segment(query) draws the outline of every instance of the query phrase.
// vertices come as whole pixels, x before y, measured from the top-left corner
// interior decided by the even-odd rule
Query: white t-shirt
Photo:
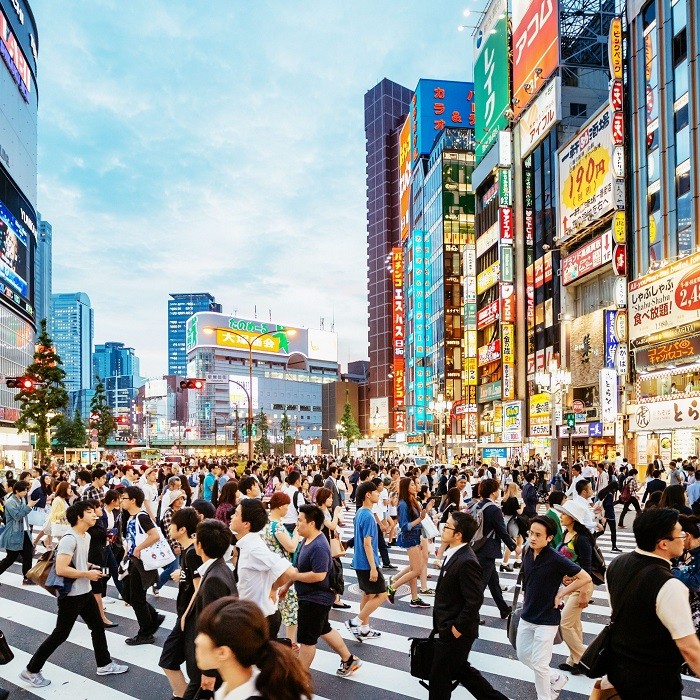
[[[82,535],[71,528],[61,539],[57,547],[57,555],[67,554],[71,556],[73,568],[82,571],[88,571],[88,556],[90,541],[90,535],[86,533]],[[79,578],[73,580],[71,589],[67,596],[71,597],[85,594],[91,592],[91,583],[89,579],[85,578]]]
[[[296,524],[298,517],[298,511],[295,505],[295,501],[294,494],[298,492],[298,487],[288,485],[282,490],[290,497],[290,504],[286,515],[282,519],[282,524]],[[301,495],[299,495],[296,500],[298,505],[302,505],[304,501]]]
[[[144,504],[143,509],[146,510],[146,502],[150,503],[151,507],[151,511],[155,517],[157,512],[158,490],[156,486],[150,484],[144,479],[139,481],[138,485],[142,490],[144,494]]]

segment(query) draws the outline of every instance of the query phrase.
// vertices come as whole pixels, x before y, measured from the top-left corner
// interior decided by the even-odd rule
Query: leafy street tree
[[[291,439],[289,436],[292,427],[288,416],[285,408],[283,412],[282,417],[280,423],[280,431],[282,434],[283,439],[282,443],[283,445],[283,453],[288,453],[291,446]]]
[[[87,433],[86,428],[77,409],[72,419],[64,414],[61,415],[61,419],[54,431],[52,441],[52,445],[55,449],[72,448],[81,448],[86,445],[87,437]]]
[[[269,427],[267,416],[261,408],[260,411],[255,418],[255,424],[257,428],[258,439],[257,444],[257,449],[260,454],[269,455],[271,444],[268,437]]]
[[[91,416],[90,427],[97,430],[97,440],[99,447],[104,448],[108,439],[117,427],[112,411],[107,401],[104,385],[99,376],[96,376],[96,381],[95,392],[92,398],[90,406]]]
[[[361,437],[361,433],[352,412],[351,404],[346,400],[342,416],[339,423],[341,427],[337,434],[339,439],[344,440],[346,447],[347,454],[350,455],[350,448],[353,442]]]
[[[36,437],[36,450],[39,463],[43,465],[46,461],[50,446],[49,430],[59,424],[68,405],[69,398],[63,381],[66,375],[61,366],[62,362],[52,345],[52,341],[47,332],[46,319],[41,319],[40,332],[32,362],[23,373],[35,383],[33,387],[20,389],[14,398],[20,405],[20,415],[15,425],[18,431],[33,433]]]

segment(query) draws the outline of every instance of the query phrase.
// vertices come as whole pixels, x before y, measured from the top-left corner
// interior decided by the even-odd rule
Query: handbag
[[[45,524],[48,517],[48,509],[42,508],[34,507],[27,516],[27,520],[30,527],[43,527]]]
[[[7,641],[5,636],[1,630],[0,632],[0,665],[5,665],[10,663],[14,658],[14,654],[11,649]]]
[[[507,621],[507,633],[509,641],[513,648],[517,650],[516,641],[517,643],[517,631],[522,613],[522,605],[518,606],[518,600],[522,585],[524,576],[524,570],[522,565],[516,581],[512,607],[512,611],[509,615]],[[558,644],[563,641],[560,627],[558,627],[553,644]]]
[[[341,542],[337,535],[330,538],[330,545],[331,557],[336,558],[341,557],[345,551]]]
[[[41,555],[36,563],[27,573],[26,576],[29,580],[47,590],[48,590],[46,583],[50,570],[55,564],[55,550],[48,550]]]
[[[616,619],[628,598],[628,594],[635,580],[628,582],[620,599],[621,603],[617,610],[612,615],[610,621],[601,631],[588,646],[579,661],[579,665],[586,675],[590,678],[600,678],[607,674],[608,666],[608,653],[612,628]],[[643,575],[640,579],[636,579],[636,583],[640,587],[647,575]]]
[[[419,679],[419,684],[429,691],[429,686],[428,682],[431,673],[435,651],[436,640],[435,637],[435,630],[432,630],[430,634],[427,638],[410,638],[410,647],[409,651],[410,659],[410,675]],[[452,691],[459,685],[459,681],[452,681]]]
[[[167,541],[164,537],[162,531],[156,526],[159,536],[159,540],[152,545],[141,550],[140,555],[140,559],[143,566],[146,571],[152,571],[165,566],[175,561],[176,557]],[[148,534],[143,529],[137,516],[135,520],[136,531],[135,536],[135,540],[137,546],[147,538]]]
[[[620,696],[615,688],[601,688],[601,682],[599,679],[594,685],[588,700],[620,700]]]
[[[441,536],[439,530],[430,516],[426,514],[426,515],[421,522],[421,526],[424,538],[431,539]]]

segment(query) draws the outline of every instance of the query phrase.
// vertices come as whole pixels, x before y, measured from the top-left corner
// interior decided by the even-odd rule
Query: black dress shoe
[[[571,673],[573,675],[581,675],[582,671],[577,663],[572,666],[565,662],[558,665],[558,668],[563,671]]]
[[[352,605],[342,602],[340,603],[333,603],[332,606],[333,609],[350,609]]]
[[[157,614],[156,616],[156,620],[154,626],[150,631],[150,635],[153,635],[157,631],[164,621],[165,619],[165,615],[161,614]]]
[[[153,635],[137,635],[133,637],[125,639],[125,643],[130,646],[135,646],[139,645],[152,644],[156,641]]]
[[[109,629],[118,627],[118,623],[103,623],[105,629]]]
[[[479,621],[479,625],[484,625],[486,624],[486,620],[484,619],[480,619]]]

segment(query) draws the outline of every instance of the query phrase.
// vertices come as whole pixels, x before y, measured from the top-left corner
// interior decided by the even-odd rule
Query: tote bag
[[[159,540],[152,545],[140,551],[140,559],[145,570],[150,571],[166,566],[174,561],[176,557],[167,541],[164,537],[162,531],[156,525],[156,529],[159,535]],[[141,543],[148,537],[148,533],[144,531],[137,516],[135,520],[136,534],[136,543],[137,547]]]

